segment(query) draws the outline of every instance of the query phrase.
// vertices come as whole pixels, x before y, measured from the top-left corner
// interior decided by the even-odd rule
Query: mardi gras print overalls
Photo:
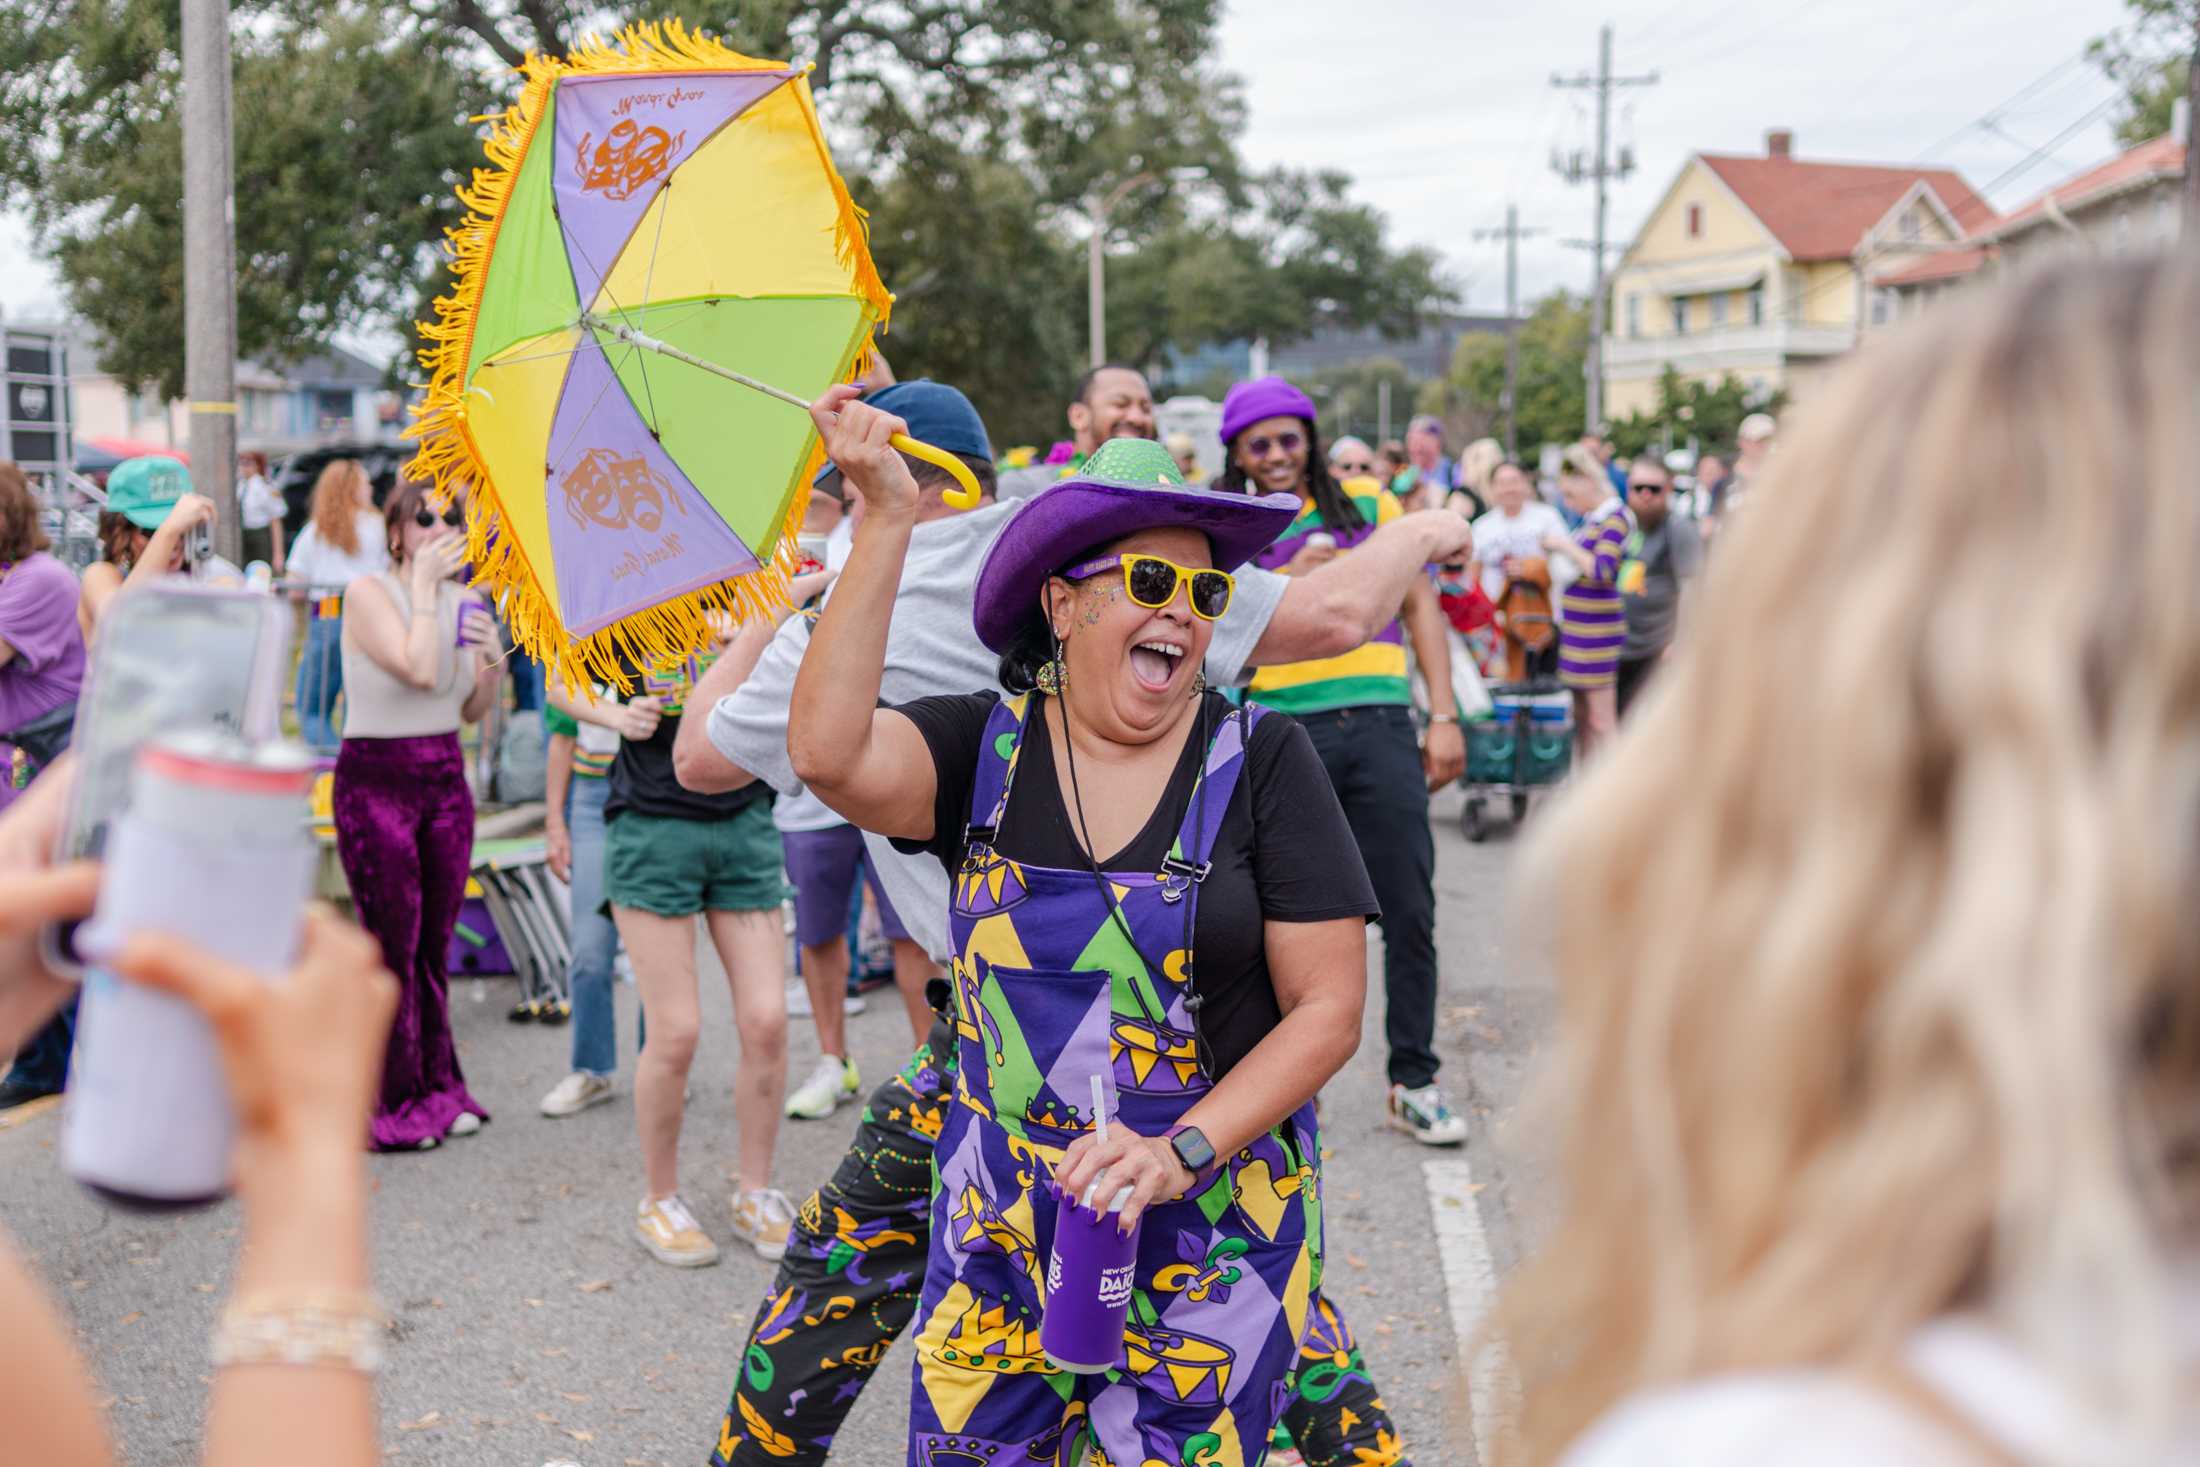
[[[1057,1203],[1046,1189],[1068,1146],[1093,1127],[1091,1077],[1110,1077],[1114,1123],[1160,1137],[1206,1093],[1184,978],[1190,920],[1214,842],[1245,765],[1245,740],[1258,708],[1228,716],[1213,740],[1164,870],[1105,874],[1136,942],[1127,941],[1093,872],[1017,864],[991,848],[1009,801],[1029,699],[1005,700],[989,717],[974,784],[971,825],[952,897],[958,1074],[936,1151],[932,1246],[923,1293],[909,1463],[917,1467],[1248,1467],[1259,1462],[1287,1400],[1321,1265],[1313,1105],[1227,1158],[1216,1176],[1188,1197],[1152,1207],[1141,1220],[1136,1283],[1119,1368],[1089,1377],[1056,1370],[1039,1343],[1043,1269],[1051,1249]],[[1155,955],[1165,971],[1153,974],[1139,952]]]

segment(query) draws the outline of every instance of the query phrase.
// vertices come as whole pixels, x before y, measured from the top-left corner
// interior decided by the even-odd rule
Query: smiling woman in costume
[[[788,745],[797,774],[853,823],[938,855],[956,876],[952,913],[960,1079],[938,1143],[931,1256],[922,1300],[910,1462],[927,1462],[939,1446],[1011,1446],[1073,1461],[1087,1432],[1112,1462],[1176,1461],[1213,1443],[1218,1463],[1250,1460],[1273,1426],[1321,1271],[1314,1095],[1356,1048],[1364,993],[1365,923],[1376,907],[1343,818],[1303,730],[1204,690],[1201,663],[1240,566],[1291,522],[1297,500],[1187,489],[1164,448],[1142,440],[1114,440],[1013,519],[988,551],[976,592],[976,634],[1002,657],[1007,701],[990,692],[877,708],[883,649],[919,491],[887,437],[902,425],[835,388],[813,407],[830,456],[866,502],[851,556],[819,623],[794,690]],[[1080,1195],[1131,1189],[1122,1222],[1140,1226],[1136,1284],[1120,1374],[1061,1378],[1039,1349],[1042,1277],[1056,1218],[1048,1181]],[[1109,1140],[1096,1145],[1090,1087],[1095,1074],[1111,1079]]]

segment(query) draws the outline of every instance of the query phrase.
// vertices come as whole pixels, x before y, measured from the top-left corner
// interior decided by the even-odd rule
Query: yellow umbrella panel
[[[727,381],[752,378],[801,401],[852,374],[891,303],[869,259],[860,216],[830,162],[802,71],[741,57],[672,25],[638,27],[562,62],[530,57],[524,94],[487,145],[493,164],[464,195],[474,214],[453,239],[458,286],[429,329],[434,380],[411,433],[422,442],[415,470],[470,493],[473,556],[524,646],[575,681],[618,676],[621,659],[646,667],[703,645],[709,611],[758,611],[784,603],[789,521],[820,455],[808,416]]]

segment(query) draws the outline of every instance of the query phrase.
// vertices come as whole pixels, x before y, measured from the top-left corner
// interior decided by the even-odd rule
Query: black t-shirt
[[[652,695],[662,700],[666,708],[652,737],[645,741],[622,740],[610,770],[604,812],[607,821],[629,811],[649,816],[698,821],[725,820],[760,799],[770,800],[775,792],[760,779],[726,793],[704,794],[689,791],[679,783],[674,770],[673,749],[680,725],[680,713],[698,675],[690,662],[668,673],[638,674],[629,663],[626,669],[638,686],[635,696]]]
[[[1377,916],[1379,908],[1346,819],[1306,732],[1287,716],[1270,712],[1253,727],[1247,758],[1210,857],[1211,871],[1199,889],[1194,932],[1194,985],[1204,998],[1199,1025],[1220,1073],[1226,1073],[1282,1019],[1265,956],[1263,920],[1308,922]],[[936,771],[935,834],[929,842],[894,842],[903,851],[932,853],[951,873],[959,867],[983,732],[998,693],[925,698],[899,707],[925,737]],[[1025,728],[1014,787],[993,847],[1003,856],[1027,865],[1076,870],[1090,869],[1070,808],[1056,777],[1047,722],[1035,709]],[[1104,860],[1103,869],[1158,872],[1183,822],[1207,748],[1194,730],[1153,816],[1125,850]],[[1204,712],[1209,735],[1232,710],[1226,700],[1210,692]]]

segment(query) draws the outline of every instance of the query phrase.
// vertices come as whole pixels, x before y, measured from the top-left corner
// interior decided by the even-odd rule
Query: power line
[[[1632,149],[1624,148],[1615,163],[1610,154],[1610,106],[1613,90],[1654,85],[1659,80],[1656,71],[1636,77],[1615,77],[1612,73],[1612,28],[1608,23],[1600,28],[1598,69],[1594,75],[1584,73],[1571,78],[1554,75],[1550,84],[1556,89],[1595,90],[1597,102],[1597,139],[1594,165],[1590,166],[1578,151],[1569,158],[1553,157],[1554,168],[1571,183],[1592,182],[1595,190],[1595,225],[1590,308],[1590,336],[1585,364],[1586,426],[1596,432],[1602,417],[1602,346],[1605,329],[1604,246],[1607,230],[1610,181],[1633,173]]]
[[[1518,305],[1517,250],[1519,239],[1549,232],[1540,228],[1523,228],[1518,221],[1516,205],[1507,204],[1505,224],[1500,228],[1480,228],[1472,232],[1476,241],[1502,237],[1506,246],[1506,345],[1505,384],[1501,406],[1504,423],[1504,438],[1507,457],[1517,455],[1516,412],[1519,314]]]

